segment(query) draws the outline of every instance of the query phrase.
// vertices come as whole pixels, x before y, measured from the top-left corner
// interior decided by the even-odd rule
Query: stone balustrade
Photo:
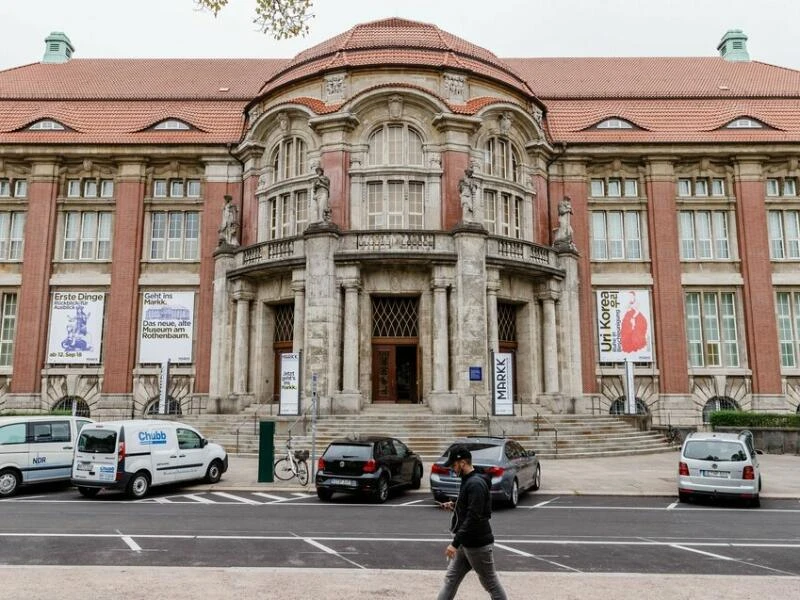
[[[496,237],[490,237],[487,241],[487,256],[499,258],[506,260],[519,261],[526,263],[556,268],[558,268],[557,257],[555,252],[549,248],[531,242],[515,239]]]

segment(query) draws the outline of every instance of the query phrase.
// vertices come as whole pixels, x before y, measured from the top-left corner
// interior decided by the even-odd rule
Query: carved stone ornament
[[[461,104],[466,103],[466,77],[462,75],[451,73],[445,73],[443,76],[443,94],[448,101]]]
[[[222,210],[222,217],[220,226],[218,230],[218,242],[220,247],[239,247],[238,235],[239,231],[239,221],[238,208],[232,201],[232,196],[225,194],[224,199],[225,203]]]
[[[280,131],[282,135],[288,134],[289,130],[290,121],[288,115],[284,112],[280,112],[277,117]]]
[[[512,123],[512,118],[510,112],[503,112],[498,119],[498,124],[500,133],[504,135],[508,135],[511,129]]]
[[[403,112],[403,98],[398,95],[394,95],[390,97],[388,104],[389,114],[390,118],[395,119],[401,119]]]
[[[326,103],[330,103],[332,101],[337,101],[344,100],[346,96],[346,73],[338,73],[326,76],[324,86],[324,99]]]
[[[263,112],[262,108],[260,104],[259,104],[252,107],[249,112],[248,116],[250,123],[254,123]]]
[[[257,192],[262,192],[268,187],[269,183],[269,173],[264,172],[260,175],[258,179],[257,188]]]

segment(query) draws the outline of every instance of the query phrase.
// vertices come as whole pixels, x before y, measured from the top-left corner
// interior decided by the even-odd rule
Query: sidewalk
[[[618,495],[677,496],[676,483],[678,456],[677,450],[673,452],[642,455],[582,459],[542,460],[542,485],[538,493],[550,495]],[[762,498],[800,498],[800,455],[765,455],[760,456],[763,483]],[[258,457],[254,455],[230,455],[229,469],[218,484],[206,488],[218,490],[239,490],[314,491],[313,481],[305,488],[294,480],[288,482],[258,483]],[[425,473],[419,493],[429,493],[429,480],[430,464],[424,464]]]

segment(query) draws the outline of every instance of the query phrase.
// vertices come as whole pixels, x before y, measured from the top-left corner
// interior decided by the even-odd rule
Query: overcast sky
[[[358,23],[395,16],[433,23],[445,30],[491,50],[500,57],[567,56],[715,56],[717,44],[727,29],[742,28],[749,37],[748,48],[752,59],[800,70],[800,43],[797,37],[800,9],[799,0],[321,0],[314,0],[310,36],[280,43],[257,31],[252,23],[255,0],[232,0],[216,20],[210,13],[197,10],[192,0],[0,0],[0,70],[42,60],[45,37],[52,31],[63,31],[70,37],[79,58],[142,57],[290,57],[301,50],[344,31]]]

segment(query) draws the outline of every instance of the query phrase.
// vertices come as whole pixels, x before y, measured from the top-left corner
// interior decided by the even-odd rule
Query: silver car
[[[686,502],[697,497],[717,497],[740,498],[749,501],[750,505],[756,507],[760,505],[759,495],[762,484],[757,455],[761,452],[754,449],[752,432],[744,431],[738,434],[732,433],[709,433],[699,432],[690,434],[684,441],[681,452],[678,474],[678,493],[680,502]]]
[[[461,483],[460,478],[448,467],[444,466],[451,447],[456,444],[466,446],[472,454],[472,463],[476,470],[492,478],[490,489],[493,500],[503,502],[511,507],[516,507],[520,493],[526,490],[538,490],[541,484],[541,467],[534,451],[525,449],[513,439],[497,437],[468,437],[457,440],[445,451],[443,456],[431,466],[430,485],[435,501],[444,501],[457,498]]]

